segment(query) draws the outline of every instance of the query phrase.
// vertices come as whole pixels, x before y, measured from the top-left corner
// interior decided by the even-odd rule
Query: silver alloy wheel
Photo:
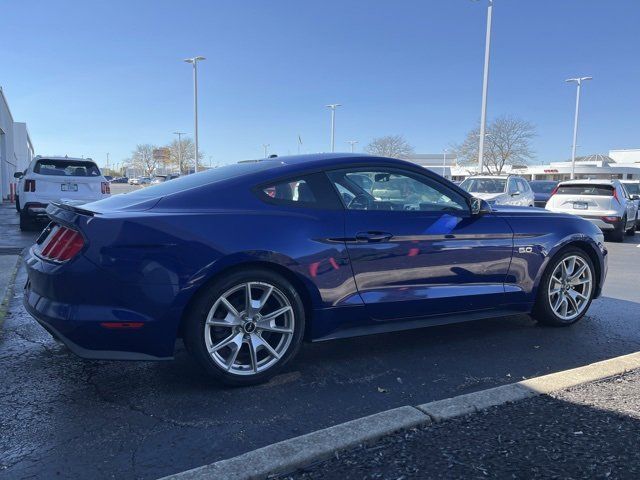
[[[247,282],[235,286],[224,293],[218,298],[208,313],[204,328],[206,348],[214,362],[223,370],[238,375],[254,375],[268,369],[280,360],[290,346],[293,336],[295,325],[294,311],[287,297],[273,285],[263,282]]]
[[[590,299],[592,288],[592,272],[590,267],[586,260],[574,254],[563,259],[555,268],[551,276],[548,288],[548,298],[551,308],[558,317],[563,320],[568,321],[572,320],[580,315],[586,307]]]

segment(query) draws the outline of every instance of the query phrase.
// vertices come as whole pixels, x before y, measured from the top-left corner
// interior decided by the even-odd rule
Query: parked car
[[[558,183],[557,181],[549,180],[532,180],[534,181],[529,181],[529,185],[534,194],[534,206],[536,207],[545,208],[547,202],[554,190]]]
[[[142,185],[149,184],[151,181],[150,177],[136,177],[129,180],[129,184],[136,185]]]
[[[108,182],[112,182],[112,181],[114,177],[109,175],[105,175],[104,177]]]
[[[267,380],[294,358],[304,339],[317,341],[530,312],[542,324],[566,326],[578,321],[601,291],[607,270],[607,254],[602,233],[596,226],[574,215],[555,214],[539,209],[489,205],[438,175],[407,161],[352,154],[319,154],[302,157],[267,159],[228,165],[78,207],[62,204],[47,207],[51,222],[26,255],[28,278],[24,292],[25,307],[44,327],[79,356],[96,359],[147,360],[172,358],[177,337],[183,338],[188,350],[210,375],[231,385],[245,385]],[[363,176],[373,180],[373,194],[363,187]],[[377,197],[376,189],[394,193]],[[412,185],[399,195],[395,189]]]
[[[477,197],[485,200],[491,205],[502,205],[523,206],[527,207],[534,206],[534,194],[527,182],[524,178],[513,175],[502,175],[498,176],[471,176],[464,180],[460,185],[461,188]]]
[[[157,175],[151,180],[150,184],[154,185],[156,184],[165,182],[179,177],[179,175],[175,174],[166,174],[162,175]]]
[[[126,177],[117,177],[112,180],[111,179],[111,183],[119,183],[117,184],[124,183],[128,183],[129,181],[130,180]]]
[[[625,232],[629,235],[634,235],[636,230],[636,222],[638,214],[638,208],[635,202],[629,195],[619,180],[586,179],[588,180],[575,180],[560,182],[547,203],[546,209],[555,212],[569,213],[583,217],[599,227],[603,232],[611,234],[612,239],[619,242],[623,241]]]
[[[640,180],[620,180],[629,195],[635,202],[639,212],[636,221],[636,225],[637,229],[640,228]]]
[[[110,188],[109,183],[101,173],[96,163],[89,159],[83,159],[63,157],[50,157],[36,156],[24,172],[17,172],[14,176],[19,179],[19,193],[16,207],[20,213],[20,229],[25,230],[33,228],[38,220],[46,220],[47,216],[45,211],[49,203],[56,202],[73,202],[78,205],[106,198],[110,195]]]

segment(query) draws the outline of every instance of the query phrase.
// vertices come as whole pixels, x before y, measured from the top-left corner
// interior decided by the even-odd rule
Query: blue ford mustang
[[[172,358],[176,338],[182,337],[187,348],[211,375],[229,384],[240,385],[267,380],[295,356],[303,340],[323,340],[530,312],[541,323],[558,326],[570,325],[581,318],[602,289],[607,270],[606,251],[600,229],[577,216],[554,214],[540,209],[491,207],[444,179],[420,167],[398,160],[361,155],[334,154],[284,157],[234,164],[78,207],[60,204],[47,207],[51,222],[27,254],[28,281],[24,293],[24,305],[40,324],[77,354],[85,358],[147,360]]]

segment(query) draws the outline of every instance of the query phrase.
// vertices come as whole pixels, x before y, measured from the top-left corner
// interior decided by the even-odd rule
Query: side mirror
[[[486,201],[475,197],[471,197],[470,202],[471,214],[475,216],[484,214],[492,212],[490,205]]]
[[[521,192],[520,191],[516,191],[512,193],[511,194],[512,198],[513,196],[517,196],[521,194]]]
[[[23,175],[23,173],[21,172],[15,172],[13,175],[14,178],[18,179],[22,177]]]
[[[640,200],[640,195],[638,194],[631,194],[630,197],[633,200]]]

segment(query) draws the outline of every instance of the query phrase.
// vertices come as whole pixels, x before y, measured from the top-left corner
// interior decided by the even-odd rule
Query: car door
[[[507,191],[508,197],[506,203],[510,205],[519,206],[520,202],[521,193],[519,192],[515,177],[509,177],[507,184]]]
[[[625,228],[629,227],[633,220],[634,223],[637,216],[637,207],[635,201],[631,197],[622,183],[620,183],[616,186],[613,187],[617,189],[617,195],[620,200],[624,202],[627,219],[627,225]]]
[[[520,194],[520,206],[529,206],[533,205],[534,201],[534,197],[532,192],[528,184],[525,180],[521,178],[517,178],[516,181],[517,187]]]
[[[466,197],[442,181],[421,172],[390,167],[386,168],[354,168],[328,172],[329,177],[339,193],[345,205],[345,239],[357,287],[370,316],[377,320],[393,320],[492,309],[504,301],[504,283],[511,259],[513,244],[513,234],[508,224],[501,218],[492,214],[472,215]],[[372,182],[362,182],[362,176],[369,178]],[[367,189],[362,187],[368,183],[372,185]]]

